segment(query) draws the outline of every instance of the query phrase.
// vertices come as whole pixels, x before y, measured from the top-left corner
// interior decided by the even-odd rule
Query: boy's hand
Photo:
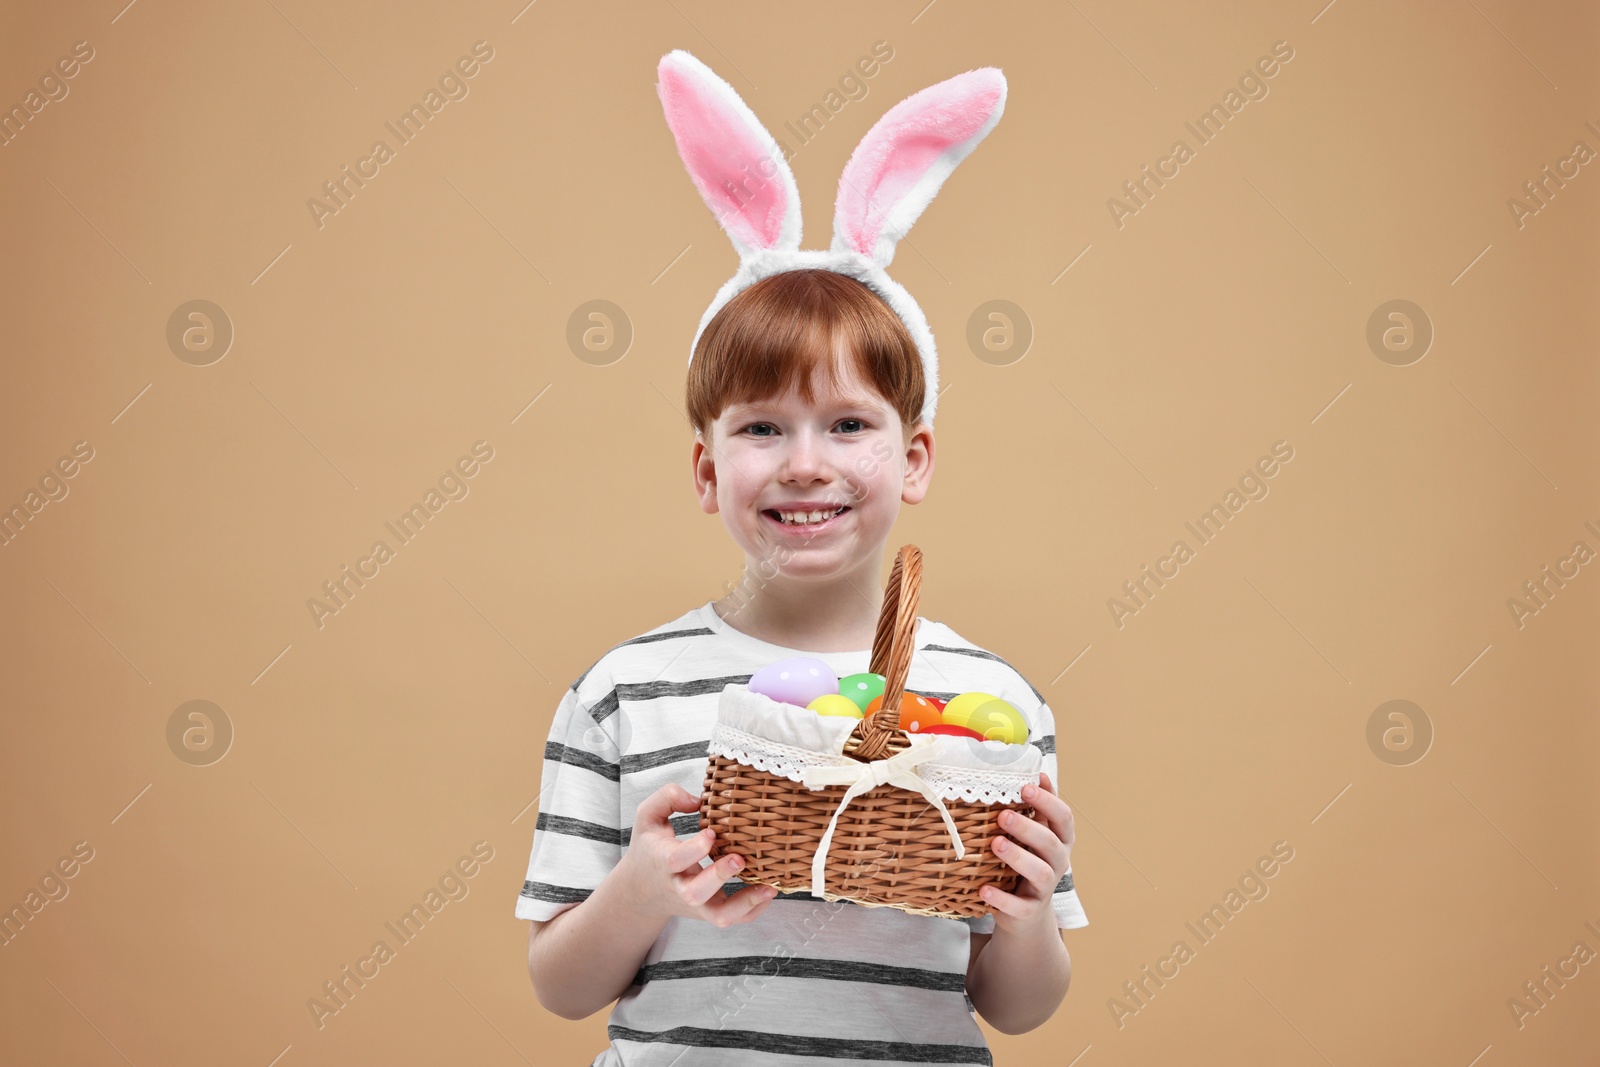
[[[775,888],[764,886],[743,889],[727,897],[721,892],[723,884],[733,878],[743,859],[733,853],[702,869],[698,861],[709,854],[714,842],[714,832],[708,829],[687,840],[678,840],[669,822],[672,812],[698,811],[701,800],[673,783],[660,788],[639,805],[629,846],[618,866],[626,869],[630,895],[638,906],[654,915],[699,918],[721,928],[748,921],[761,914],[778,892]]]
[[[1030,818],[1010,809],[1001,815],[1000,828],[1006,836],[996,837],[993,847],[997,855],[1023,876],[1016,895],[992,885],[985,885],[980,892],[982,899],[995,910],[996,928],[1012,932],[1036,928],[1048,920],[1053,923],[1052,896],[1057,885],[1070,866],[1070,852],[1075,839],[1074,821],[1070,808],[1058,795],[1048,775],[1041,773],[1041,787],[1024,786],[1023,799],[1035,808],[1035,816]]]

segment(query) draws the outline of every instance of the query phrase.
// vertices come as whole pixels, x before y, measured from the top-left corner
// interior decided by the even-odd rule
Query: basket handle
[[[857,756],[872,760],[891,754],[887,744],[889,736],[899,729],[900,703],[905,690],[915,638],[915,628],[922,576],[922,553],[916,545],[908,543],[899,549],[885,589],[884,599],[875,636],[869,670],[885,677],[885,688],[879,711],[863,719],[857,730],[862,740],[856,751]]]

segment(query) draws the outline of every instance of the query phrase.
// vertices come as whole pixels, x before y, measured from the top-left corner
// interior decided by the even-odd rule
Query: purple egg
[[[829,666],[821,660],[809,657],[796,657],[775,662],[753,674],[748,684],[750,691],[764,695],[774,700],[803,707],[807,706],[819,695],[839,693],[839,679]]]

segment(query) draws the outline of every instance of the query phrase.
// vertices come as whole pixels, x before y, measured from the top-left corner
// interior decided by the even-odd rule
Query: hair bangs
[[[705,326],[691,363],[686,388],[689,417],[696,431],[709,434],[713,422],[731,405],[757,402],[795,390],[809,404],[823,395],[837,394],[850,371],[897,411],[906,433],[919,421],[926,388],[921,357],[907,328],[882,298],[858,280],[826,269],[808,268],[774,274],[742,290]]]

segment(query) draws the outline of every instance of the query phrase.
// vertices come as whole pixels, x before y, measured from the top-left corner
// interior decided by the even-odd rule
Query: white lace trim
[[[747,732],[719,721],[713,727],[708,754],[722,756],[796,782],[802,782],[804,769],[809,766],[838,766],[856,762],[847,757],[830,755],[777,742]]]
[[[1037,776],[1003,771],[990,771],[928,763],[919,768],[922,778],[934,788],[942,800],[960,799],[972,803],[998,804],[1003,803],[1023,803],[1021,791],[1024,786],[1037,783]]]
[[[724,757],[796,782],[802,782],[806,766],[849,766],[857,761],[845,756],[816,752],[761,737],[719,721],[713,727],[708,754]],[[984,770],[928,762],[918,766],[916,773],[933,788],[941,800],[960,799],[970,803],[1022,804],[1021,790],[1024,786],[1037,783],[1037,776],[1004,770]]]

